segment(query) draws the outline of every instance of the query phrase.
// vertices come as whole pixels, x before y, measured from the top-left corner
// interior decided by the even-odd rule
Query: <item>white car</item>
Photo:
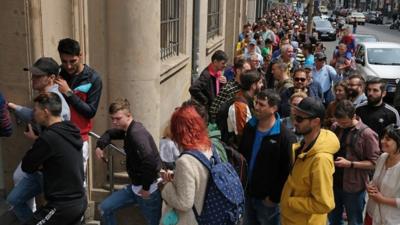
[[[360,24],[364,25],[366,20],[364,14],[360,12],[351,12],[351,14],[346,17],[346,22],[348,23],[352,23],[355,19],[359,25]]]
[[[400,77],[400,43],[384,42],[360,42],[356,48],[355,57],[357,65],[357,69],[367,80],[373,77],[377,77],[386,80],[387,84],[387,93],[389,97],[393,97],[394,93],[396,89],[396,85]]]

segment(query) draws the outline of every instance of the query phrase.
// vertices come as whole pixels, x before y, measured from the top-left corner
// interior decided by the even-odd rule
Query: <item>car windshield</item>
[[[377,41],[376,37],[372,36],[356,36],[356,43],[365,42],[377,42]]]
[[[359,17],[363,17],[364,15],[361,13],[352,13],[351,16]]]
[[[315,23],[316,27],[325,28],[331,28],[331,25],[329,21],[323,20],[315,20]]]
[[[400,65],[400,48],[371,48],[367,50],[368,56],[368,63],[370,64],[385,65]]]

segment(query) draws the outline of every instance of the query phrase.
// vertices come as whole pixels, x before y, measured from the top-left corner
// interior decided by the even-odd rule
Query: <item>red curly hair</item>
[[[185,150],[195,149],[198,150],[208,150],[211,146],[211,142],[208,136],[207,126],[202,118],[197,112],[193,106],[182,106],[174,112],[171,118],[171,123],[170,127],[172,135],[172,139],[180,146]]]

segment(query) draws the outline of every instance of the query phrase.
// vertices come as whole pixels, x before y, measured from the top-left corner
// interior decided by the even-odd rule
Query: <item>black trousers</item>
[[[43,207],[36,211],[31,219],[27,221],[24,225],[78,225],[82,223],[84,213],[87,207],[87,202],[86,197],[78,200],[57,202],[50,202]]]

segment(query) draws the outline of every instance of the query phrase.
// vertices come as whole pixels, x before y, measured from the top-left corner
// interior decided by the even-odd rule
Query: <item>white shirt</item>
[[[141,196],[141,194],[139,193],[142,189],[142,185],[137,185],[137,186],[132,184],[132,190],[136,195]],[[158,189],[158,181],[160,180],[155,181],[153,184],[152,183],[148,191],[151,193],[149,194],[151,194]]]
[[[385,204],[377,204],[374,200],[370,199],[368,200],[367,209],[368,213],[373,219],[373,225],[394,225],[400,224],[400,163],[398,163],[392,167],[386,169],[385,162],[388,157],[388,153],[383,153],[377,161],[376,168],[373,178],[373,182],[376,184],[380,191],[385,197],[394,198],[396,199],[397,207],[393,207]]]

